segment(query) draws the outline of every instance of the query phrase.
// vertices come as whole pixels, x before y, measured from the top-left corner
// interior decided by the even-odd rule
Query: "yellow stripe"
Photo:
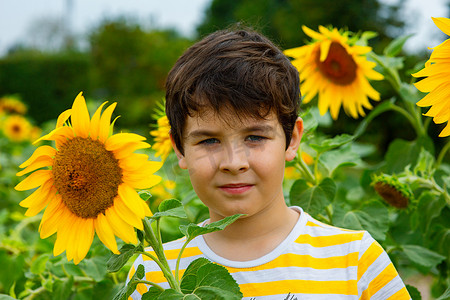
[[[145,284],[141,283],[136,286],[136,290],[142,295],[148,291],[148,286]]]
[[[358,254],[359,253],[355,252],[342,256],[336,256],[325,258],[316,258],[309,255],[285,254],[281,255],[274,260],[262,265],[256,267],[248,268],[235,268],[227,267],[230,273],[243,272],[248,271],[267,270],[275,268],[285,268],[286,266],[319,269],[344,268],[351,266],[357,266]]]
[[[358,280],[359,281],[362,276],[367,270],[372,263],[378,258],[383,251],[383,250],[379,244],[375,241],[371,244],[371,245],[365,252],[362,256],[358,265],[357,281]]]
[[[390,299],[395,300],[411,299],[411,297],[408,292],[406,288],[407,287],[403,287],[403,288],[387,299],[388,300]]]
[[[307,221],[306,226],[315,227],[322,227],[320,225],[310,221]]]
[[[375,278],[371,281],[368,287],[363,293],[361,299],[368,299],[376,293],[389,282],[397,276],[398,274],[394,267],[392,263],[391,263]]]
[[[190,247],[192,248],[187,248],[183,251],[182,258],[192,257],[193,256],[200,255],[202,254],[200,250],[196,247]],[[180,249],[175,249],[171,250],[165,250],[165,253],[167,260],[177,259]],[[152,259],[148,257],[143,255],[142,257],[144,261],[152,260]],[[156,256],[155,252],[153,251],[148,251],[146,248],[146,252],[154,256]]]
[[[164,277],[163,272],[159,270],[160,271],[155,271],[147,272],[145,276],[147,281],[150,281],[158,284],[161,283],[167,282],[166,278]],[[179,278],[181,279],[185,271],[185,269],[181,270],[179,270]],[[172,271],[173,275],[175,275],[175,271],[173,269]]]
[[[282,281],[278,281],[259,283],[240,284],[241,291],[245,297],[254,297],[278,294],[287,294],[289,293],[294,294],[298,293],[313,294],[333,294],[354,295],[358,295],[356,280],[342,281],[324,281],[302,280],[286,280]]]
[[[323,236],[313,237],[308,234],[303,234],[299,236],[295,242],[301,244],[309,244],[314,247],[324,247],[343,244],[348,243],[354,241],[361,240],[364,234],[363,232],[357,232],[353,233],[347,233],[339,234],[328,236]]]

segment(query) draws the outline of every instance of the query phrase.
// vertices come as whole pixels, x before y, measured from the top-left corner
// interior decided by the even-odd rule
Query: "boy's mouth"
[[[241,194],[249,190],[253,187],[253,184],[245,183],[236,183],[234,184],[228,184],[219,186],[219,189],[227,193],[232,194]]]

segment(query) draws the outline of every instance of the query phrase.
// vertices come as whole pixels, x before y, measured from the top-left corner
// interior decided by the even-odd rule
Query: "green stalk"
[[[438,169],[442,162],[446,154],[450,148],[450,142],[447,142],[446,144],[441,150],[435,163],[435,169]]]
[[[423,128],[421,128],[420,123],[418,124],[417,118],[414,118],[408,111],[401,107],[394,104],[393,104],[391,108],[393,110],[400,113],[401,114],[409,121],[415,130],[417,135],[420,136],[421,136],[425,133],[423,133]]]
[[[296,165],[299,170],[306,176],[308,180],[315,184],[316,182],[314,175],[304,161],[300,158],[297,159]]]
[[[165,256],[162,244],[155,235],[155,234],[148,219],[144,219],[143,223],[144,225],[144,230],[146,239],[152,247],[156,254],[158,259],[153,259],[160,267],[171,288],[172,288],[181,293],[181,290],[179,285],[175,279],[170,269],[169,265]],[[146,253],[147,256],[154,257],[147,253]]]
[[[150,281],[144,280],[136,280],[135,282],[139,284],[140,283],[141,283],[154,286],[156,288],[161,291],[164,291],[164,287],[163,289],[161,286],[156,283]]]
[[[176,263],[175,274],[175,279],[179,285],[180,282],[179,275],[179,265],[181,260],[182,254],[185,248],[191,240],[186,240],[186,241],[183,245],[179,252]]]

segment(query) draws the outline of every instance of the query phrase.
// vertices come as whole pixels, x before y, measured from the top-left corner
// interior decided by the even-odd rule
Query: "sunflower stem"
[[[297,167],[301,172],[303,174],[307,177],[307,179],[313,183],[317,182],[314,176],[314,175],[308,167],[304,162],[302,159],[298,159],[298,160],[296,164]]]
[[[178,284],[180,284],[179,273],[179,267],[182,255],[183,252],[185,248],[191,240],[186,240],[186,241],[183,245],[179,252],[176,263],[175,274],[175,280],[176,280]]]
[[[417,121],[417,118],[414,118],[408,111],[401,107],[397,105],[393,104],[391,109],[399,113],[405,117],[408,120],[415,130],[417,135],[420,136],[424,135],[423,134],[423,127],[421,130],[420,126]]]
[[[156,258],[145,251],[140,254],[144,254],[152,258],[160,267],[171,288],[175,289],[176,291],[181,292],[181,289],[174,276],[171,271],[170,267],[165,256],[162,244],[157,238],[149,221],[146,217],[143,222],[144,226],[144,230],[147,240],[152,247],[158,257]]]
[[[140,283],[141,283],[154,286],[156,288],[161,291],[165,291],[163,290],[165,289],[156,283],[150,281],[144,280],[136,280],[135,282],[139,284]]]
[[[446,154],[450,149],[450,141],[448,142],[447,142],[441,150],[439,154],[435,163],[435,169],[438,169],[442,162]]]

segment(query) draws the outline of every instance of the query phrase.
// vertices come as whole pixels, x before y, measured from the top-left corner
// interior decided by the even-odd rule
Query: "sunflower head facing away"
[[[27,111],[27,106],[16,97],[12,96],[6,96],[1,98],[0,99],[0,114],[17,114],[24,115]]]
[[[57,233],[53,252],[55,256],[65,251],[68,259],[77,264],[85,257],[92,243],[95,233],[104,244],[114,253],[118,253],[115,235],[127,243],[137,243],[134,227],[143,230],[142,219],[146,216],[152,216],[148,206],[139,196],[135,189],[150,188],[159,182],[161,178],[153,174],[162,166],[160,162],[148,161],[148,155],[133,152],[139,149],[147,148],[151,146],[144,142],[145,138],[134,133],[120,133],[111,135],[111,119],[116,103],[111,104],[101,113],[106,101],[97,110],[91,119],[84,98],[81,92],[76,98],[71,109],[66,110],[59,116],[54,130],[37,141],[44,140],[55,141],[55,148],[45,145],[38,147],[29,159],[20,166],[23,170],[16,175],[32,173],[14,188],[20,191],[38,188],[19,204],[27,209],[25,215],[32,216],[45,209],[39,228],[41,238],[45,238]]]
[[[342,104],[345,113],[352,117],[365,116],[364,108],[373,109],[368,98],[378,101],[380,97],[379,93],[369,84],[368,79],[375,80],[384,79],[381,74],[373,70],[376,64],[367,60],[365,54],[371,51],[371,47],[355,45],[350,43],[349,32],[340,32],[335,28],[330,30],[320,25],[319,32],[314,31],[303,25],[302,30],[313,39],[311,44],[283,51],[286,55],[293,58],[292,64],[299,70],[301,82],[301,90],[304,97],[301,101],[305,103],[311,101],[317,94],[319,98],[319,110],[322,115],[329,110],[333,119],[337,119]]]
[[[172,150],[172,146],[170,138],[170,127],[168,119],[166,115],[164,114],[157,119],[157,129],[150,131],[150,134],[154,137],[154,141],[153,148],[156,152],[155,156],[161,157],[162,161],[166,161],[165,160]]]
[[[425,78],[415,83],[416,88],[422,92],[429,94],[415,104],[422,107],[432,106],[425,115],[433,118],[434,123],[439,124],[447,122],[446,126],[439,135],[441,137],[450,136],[450,76],[450,39],[448,39],[434,48],[429,60],[425,63],[425,68],[411,75],[415,77],[425,77]],[[446,34],[450,36],[450,19],[446,18],[432,18],[437,27]]]

